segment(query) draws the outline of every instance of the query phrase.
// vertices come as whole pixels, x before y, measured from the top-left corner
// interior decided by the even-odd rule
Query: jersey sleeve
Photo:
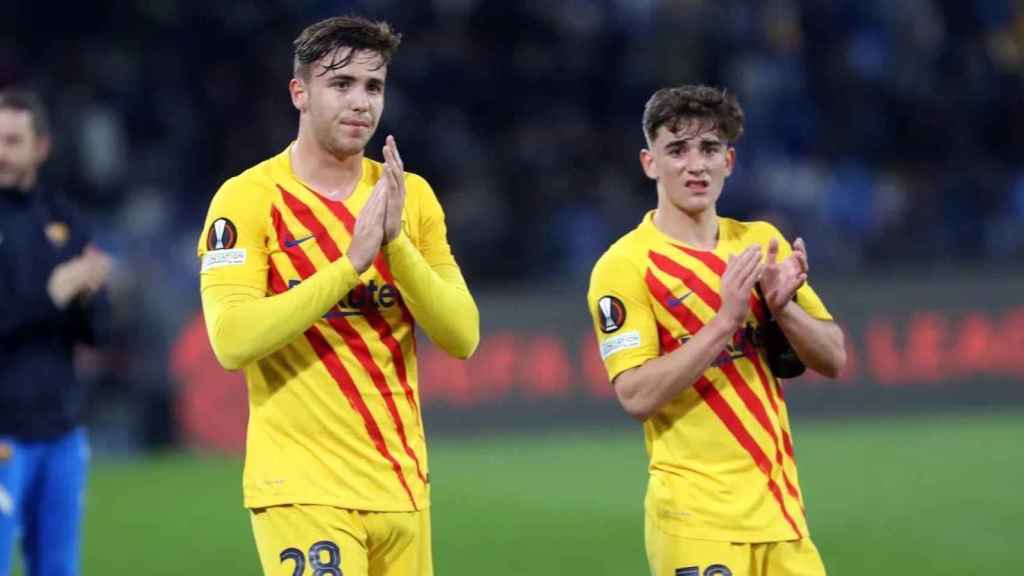
[[[219,190],[212,202],[198,249],[202,264],[200,279],[203,313],[212,348],[219,362],[227,369],[238,369],[281,348],[300,335],[359,283],[358,275],[347,257],[335,261],[292,289],[270,296],[266,295],[269,258],[266,238],[270,212],[269,199],[260,198],[257,190],[246,190],[238,179],[231,179]]]
[[[656,320],[648,298],[641,271],[624,255],[611,251],[603,255],[593,269],[588,294],[588,307],[591,314],[600,354],[611,382],[624,371],[639,366],[660,354]]]
[[[433,191],[424,179],[411,173],[406,179],[407,199],[418,203],[419,233],[415,241],[405,232],[384,246],[383,251],[387,258],[402,297],[416,321],[432,341],[451,355],[460,358],[468,358],[479,343],[479,311],[448,245],[444,213]]]
[[[225,182],[212,199],[197,249],[201,264],[200,276],[203,287],[230,285],[247,287],[262,292],[266,291],[268,266],[267,228],[269,220],[269,202],[261,197],[260,190],[248,188],[242,178],[236,177]]]
[[[796,292],[796,302],[802,308],[812,317],[821,320],[828,321],[832,321],[833,317],[827,309],[823,302],[811,286],[809,282],[805,282]],[[779,261],[783,260],[791,255],[793,251],[792,246],[777,228],[770,224],[766,223],[770,230],[771,236],[776,238],[779,242]]]

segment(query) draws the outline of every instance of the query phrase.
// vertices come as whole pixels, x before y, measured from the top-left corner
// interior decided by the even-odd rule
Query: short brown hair
[[[0,109],[8,109],[18,111],[24,111],[29,113],[35,133],[39,136],[48,136],[50,132],[49,119],[41,98],[33,91],[14,88],[0,91]]]
[[[673,133],[679,129],[681,123],[694,120],[698,122],[699,133],[709,129],[717,131],[721,137],[730,144],[736,142],[743,133],[744,114],[736,98],[725,90],[702,85],[686,85],[675,87],[663,88],[655,92],[646,104],[643,116],[643,129],[649,143],[653,142],[660,127],[667,126]]]
[[[322,75],[347,65],[357,51],[364,50],[375,52],[382,57],[382,65],[387,65],[396,51],[401,41],[401,35],[393,31],[388,23],[381,21],[372,21],[361,17],[342,16],[330,18],[314,23],[303,30],[293,43],[294,49],[294,74],[309,79],[309,66],[329,54],[335,54],[330,62],[323,65],[323,70],[317,75]],[[342,54],[336,54],[337,49],[343,47],[352,49]]]

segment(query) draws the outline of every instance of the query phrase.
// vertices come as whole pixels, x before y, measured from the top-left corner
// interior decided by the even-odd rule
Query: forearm
[[[246,286],[223,285],[202,287],[202,301],[206,325],[211,344],[218,360],[226,369],[236,370],[281,348],[304,332],[335,305],[358,284],[359,278],[348,258],[342,258],[285,292],[267,298],[260,290]]]
[[[682,392],[693,385],[723,351],[737,329],[720,317],[716,317],[682,346],[672,352],[650,360],[637,368],[620,374],[614,381],[615,391],[620,402],[628,414],[638,420],[643,421]]]
[[[832,378],[837,377],[845,365],[846,357],[844,336],[838,325],[832,321],[820,320],[811,316],[795,302],[790,302],[775,314],[778,323],[796,354],[806,366],[823,375]]]
[[[406,235],[401,234],[385,246],[384,252],[398,288],[405,303],[416,321],[432,341],[451,355],[458,358],[468,358],[479,344],[479,313],[472,296],[457,266],[449,265],[432,268]]]

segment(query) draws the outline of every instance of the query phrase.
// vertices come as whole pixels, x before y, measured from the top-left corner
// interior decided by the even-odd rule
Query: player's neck
[[[716,248],[718,240],[718,218],[714,205],[699,213],[688,213],[673,206],[660,203],[653,217],[654,224],[659,230],[668,236],[686,245],[696,249],[710,251]]]
[[[363,152],[340,158],[334,156],[318,144],[315,139],[300,133],[290,151],[290,161],[293,175],[317,193],[333,200],[345,200],[352,194],[362,177]]]

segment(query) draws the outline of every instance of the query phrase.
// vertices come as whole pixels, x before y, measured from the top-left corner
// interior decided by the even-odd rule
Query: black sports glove
[[[777,378],[788,379],[798,377],[806,371],[806,366],[799,358],[772,314],[765,306],[766,317],[765,322],[758,327],[757,332],[758,339],[764,346],[770,370]],[[759,285],[755,285],[757,292],[762,301],[766,301]]]

